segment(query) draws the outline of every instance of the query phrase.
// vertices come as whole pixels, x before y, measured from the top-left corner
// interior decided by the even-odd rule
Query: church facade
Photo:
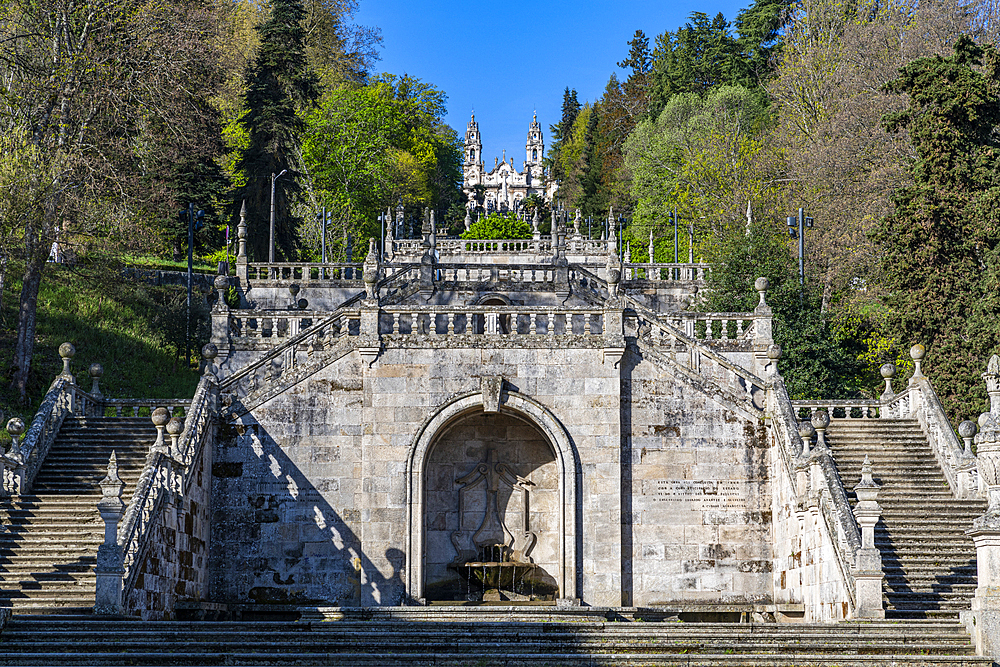
[[[482,153],[482,140],[478,125],[473,114],[465,134],[465,155],[463,167],[463,192],[467,201],[466,206],[470,211],[503,212],[520,210],[524,199],[532,195],[539,195],[550,201],[557,185],[549,182],[543,165],[544,151],[544,141],[541,127],[535,114],[528,129],[523,166],[521,172],[515,168],[513,156],[508,160],[505,150],[501,159],[495,158],[494,167],[487,172]]]

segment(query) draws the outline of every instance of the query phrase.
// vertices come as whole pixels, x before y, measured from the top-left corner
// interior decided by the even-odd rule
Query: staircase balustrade
[[[496,282],[500,281],[518,283],[550,283],[555,281],[555,269],[552,265],[536,264],[498,265],[463,263],[443,263],[436,265],[437,280],[445,282]]]
[[[40,406],[20,446],[19,465],[15,470],[13,482],[17,493],[22,494],[30,493],[32,483],[51,447],[66,416],[74,411],[74,399],[77,388],[71,377],[60,375],[51,385]]]
[[[122,554],[122,598],[125,613],[130,613],[130,594],[136,586],[136,578],[159,523],[166,520],[163,516],[169,505],[183,503],[197,477],[194,473],[201,458],[212,446],[219,391],[217,379],[207,373],[200,382],[185,416],[183,429],[170,448],[154,447],[149,454],[119,529],[117,538]]]
[[[271,282],[297,282],[307,284],[318,282],[339,282],[360,285],[362,277],[362,265],[358,263],[340,263],[336,264],[308,263],[247,263],[247,279],[252,281]]]
[[[221,388],[225,390],[233,386],[242,379],[259,371],[261,367],[275,363],[285,370],[293,368],[297,362],[295,353],[298,347],[319,344],[325,347],[330,347],[339,339],[349,336],[360,336],[361,311],[357,309],[342,309],[337,310],[310,326],[281,340],[279,344],[254,361],[244,366],[238,371],[226,377],[221,383]],[[261,311],[232,311],[236,313],[245,312],[260,316]],[[251,337],[241,336],[245,339],[256,340]]]
[[[776,532],[784,536],[787,543],[779,545],[779,538],[775,538],[776,550],[783,557],[782,549],[798,549],[799,564],[788,569],[797,570],[785,578],[783,558],[775,562],[775,574],[783,583],[779,588],[792,588],[791,595],[806,604],[807,620],[839,620],[850,617],[858,609],[856,583],[853,573],[857,551],[862,547],[860,531],[828,448],[818,447],[810,451],[799,434],[796,411],[779,377],[768,387],[767,408],[774,452],[780,467],[772,468],[772,496],[777,504],[773,514]],[[796,510],[786,517],[780,510],[780,498],[795,499]],[[823,563],[823,552],[832,552],[834,563]],[[807,482],[800,488],[796,480],[804,469]],[[804,552],[807,546],[812,547],[811,563]],[[807,521],[813,512],[819,520]]]
[[[642,338],[656,350],[681,367],[718,386],[725,387],[753,403],[756,410],[763,408],[763,393],[768,384],[752,372],[732,362],[700,341],[649,314],[635,311],[635,316],[626,317],[626,323],[636,331],[636,335]]]
[[[881,417],[882,403],[876,400],[856,399],[854,400],[795,400],[791,401],[796,414],[800,418],[808,418],[813,413],[819,411],[825,411],[833,422],[848,419],[877,419]]]
[[[698,281],[704,281],[710,270],[710,265],[703,263],[625,263],[623,278],[626,281],[676,282],[683,281],[689,282]]]
[[[890,414],[916,417],[956,498],[967,498],[979,495],[978,474],[966,455],[965,447],[956,434],[928,378],[914,376],[904,393],[908,400],[900,403]]]
[[[961,499],[982,495],[975,466],[975,460],[966,449],[953,428],[928,378],[921,373],[912,377],[906,388],[899,392],[891,391],[891,374],[882,373],[888,385],[882,400],[850,400],[792,401],[796,412],[826,410],[832,419],[873,419],[916,418],[928,441],[955,497]],[[911,351],[915,361],[923,356],[922,346],[915,346]]]
[[[438,306],[411,306],[407,307],[387,307],[380,310],[378,334],[393,335],[411,335],[418,334],[443,336],[458,335],[550,336],[557,335],[598,336],[603,334],[603,319],[604,309],[593,308],[583,309],[556,309],[532,307],[498,306],[468,306],[460,307]]]

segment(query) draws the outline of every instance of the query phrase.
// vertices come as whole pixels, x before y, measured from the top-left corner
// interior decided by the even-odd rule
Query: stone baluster
[[[157,430],[157,436],[151,451],[158,451],[166,454],[168,451],[164,441],[164,432],[166,424],[170,421],[170,411],[163,407],[158,407],[151,412],[151,420],[154,426]]]
[[[707,341],[713,340],[713,320],[710,316],[705,319],[705,335],[704,339]]]
[[[18,443],[19,437],[25,432],[25,425],[21,419],[14,417],[7,422],[6,429],[12,437],[11,447],[6,455],[0,452],[0,498],[9,498],[13,492],[20,492],[20,478],[19,469],[23,471],[23,458]],[[12,470],[12,476],[8,487],[7,470]]]
[[[859,618],[872,619],[885,619],[885,614],[882,604],[882,583],[884,578],[881,554],[874,544],[874,529],[883,511],[876,500],[880,487],[872,478],[872,468],[867,454],[862,467],[862,478],[854,488],[858,501],[854,509],[854,514],[861,532],[861,547],[857,549],[852,574],[855,580],[856,598],[855,616]]]
[[[218,382],[217,368],[213,362],[217,357],[219,352],[217,346],[213,343],[208,343],[202,347],[201,353],[204,360],[204,369],[203,376]]]
[[[92,363],[88,369],[88,373],[92,380],[92,387],[90,393],[92,397],[98,401],[103,400],[103,395],[100,390],[99,385],[100,378],[103,376],[104,369],[100,363]]]
[[[817,437],[816,450],[826,450],[827,448],[825,437],[825,433],[830,421],[829,413],[825,410],[818,410],[812,413],[811,422],[817,433]]]
[[[400,334],[400,323],[401,313],[397,312],[392,314],[392,334]]]
[[[753,345],[757,372],[766,375],[766,367],[768,366],[767,353],[768,348],[774,343],[772,336],[772,324],[773,312],[766,302],[765,295],[769,285],[768,279],[760,276],[753,285],[759,294],[759,302],[754,311],[754,329],[755,333]]]
[[[976,458],[972,450],[972,444],[979,427],[975,422],[965,420],[959,424],[958,431],[963,440],[965,446],[956,465],[957,489],[959,498],[970,498],[975,496],[978,489],[977,470]]]
[[[420,334],[419,313],[414,312],[410,314],[411,324],[411,334]]]
[[[454,334],[455,330],[454,322],[455,316],[455,312],[449,312],[446,314],[447,318],[447,333],[450,335]]]
[[[550,311],[547,315],[547,335],[551,336],[555,336],[555,313]]]
[[[7,457],[12,464],[12,479],[13,487],[11,491],[19,494],[25,492],[25,473],[28,453],[24,451],[25,447],[23,441],[19,445],[19,439],[26,430],[25,423],[19,418],[10,418],[5,428],[12,437],[12,443]]]
[[[180,459],[180,453],[178,450],[178,441],[179,437],[183,431],[184,425],[183,421],[178,417],[172,417],[166,425],[166,430],[171,439],[171,444],[169,450],[169,456],[175,459]]]
[[[117,540],[118,526],[124,512],[125,506],[121,499],[124,484],[118,475],[116,454],[114,451],[109,460],[107,476],[100,482],[103,497],[97,502],[97,507],[105,526],[104,542],[98,547],[96,569],[96,585],[94,610],[95,614],[118,615],[123,612],[122,596],[124,569],[124,553]]]
[[[897,370],[895,365],[891,363],[885,363],[880,368],[880,373],[885,383],[885,387],[883,392],[880,397],[880,400],[884,403],[891,401],[895,396],[892,386],[892,379],[895,377]]]
[[[977,466],[981,484],[986,490],[988,505],[986,512],[975,520],[971,530],[965,532],[974,540],[977,556],[977,586],[970,610],[961,614],[964,623],[973,635],[979,653],[1000,661],[1000,357],[993,355],[989,361],[987,371],[982,377],[986,383],[991,405],[990,412],[982,414],[979,419],[979,432],[975,437]]]
[[[221,274],[215,277],[213,285],[219,295],[211,311],[211,341],[220,347],[228,347],[230,331],[230,310],[225,296],[230,284],[229,277]]]

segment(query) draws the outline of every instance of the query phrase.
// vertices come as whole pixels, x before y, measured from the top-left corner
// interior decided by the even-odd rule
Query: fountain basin
[[[473,561],[454,566],[461,576],[472,584],[484,590],[491,590],[496,589],[518,593],[518,585],[522,583],[525,577],[538,566],[532,563],[509,561],[477,562]]]

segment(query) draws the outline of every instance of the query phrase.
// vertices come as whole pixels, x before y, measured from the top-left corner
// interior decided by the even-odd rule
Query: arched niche
[[[546,544],[539,549],[538,557],[544,560],[545,571],[554,578],[560,598],[576,598],[576,544],[575,533],[577,504],[577,456],[566,431],[550,411],[536,401],[516,392],[502,391],[497,413],[485,413],[482,393],[478,392],[457,397],[440,407],[420,428],[414,439],[407,462],[408,530],[406,566],[408,595],[413,601],[425,601],[428,559],[428,475],[434,449],[439,442],[446,442],[452,429],[475,424],[478,417],[493,414],[512,418],[508,425],[519,423],[535,432],[544,441],[550,458],[547,462],[536,456],[539,451],[537,443],[527,446],[525,457],[536,457],[541,478],[548,475],[544,468],[551,461],[556,481],[552,490],[555,507],[551,517],[555,535],[546,536]],[[443,555],[431,554],[433,576],[440,576]],[[484,444],[478,452],[475,447],[461,463],[467,465],[479,454],[485,455],[489,448]],[[440,535],[435,537],[435,548],[440,548]],[[454,474],[453,469],[440,474]],[[548,516],[539,519],[548,522]]]

